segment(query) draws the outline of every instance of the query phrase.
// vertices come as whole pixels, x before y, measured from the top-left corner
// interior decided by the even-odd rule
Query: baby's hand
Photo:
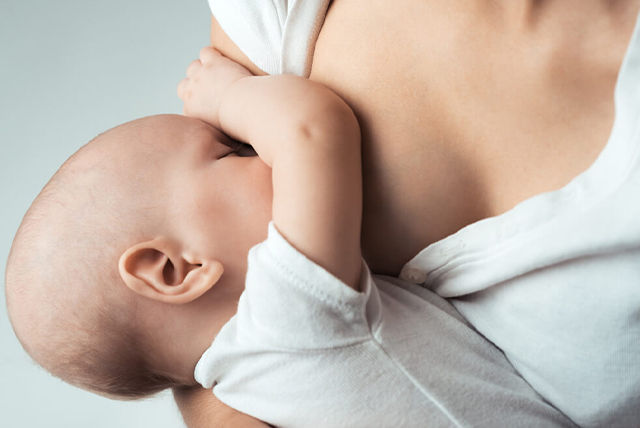
[[[184,102],[183,114],[204,120],[219,128],[219,109],[221,101],[227,89],[237,81],[248,76],[252,76],[251,72],[241,65],[225,57],[212,47],[205,47],[200,52],[200,58],[192,62],[187,69],[187,77],[180,82],[177,89],[178,95]]]

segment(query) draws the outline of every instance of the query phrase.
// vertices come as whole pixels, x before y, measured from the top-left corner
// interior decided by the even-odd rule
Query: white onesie
[[[196,366],[195,379],[206,388],[211,388],[221,402],[276,426],[348,428],[367,427],[532,427],[573,426],[566,418],[540,398],[513,369],[501,352],[474,331],[445,300],[426,289],[392,278],[372,277],[363,266],[360,292],[356,292],[296,250],[270,224],[268,239],[250,250],[246,287],[239,301],[237,314],[224,326]]]

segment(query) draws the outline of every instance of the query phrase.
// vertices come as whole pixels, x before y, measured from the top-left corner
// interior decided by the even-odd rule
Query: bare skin
[[[354,108],[363,128],[365,193],[363,251],[374,272],[396,275],[403,264],[426,246],[478,220],[502,213],[535,194],[560,188],[592,163],[606,143],[613,121],[613,88],[637,15],[638,2],[466,2],[410,1],[400,9],[384,1],[338,0],[331,7],[316,47],[311,78],[333,88]],[[382,227],[381,221],[388,218],[421,219],[410,224],[392,221],[393,227]],[[400,190],[415,187],[414,181],[435,184],[421,187],[422,197]],[[413,235],[412,243],[397,239]],[[392,21],[403,25],[388,27]]]
[[[396,275],[404,263],[423,248],[478,220],[503,213],[531,196],[562,187],[592,164],[607,142],[614,118],[613,93],[617,76],[640,8],[640,1],[535,1],[499,2],[486,0],[441,2],[434,0],[407,0],[401,7],[382,0],[333,0],[315,48],[311,79],[324,83],[346,100],[355,111],[362,127],[364,196],[363,252],[373,272]],[[215,398],[208,390],[177,394],[178,402],[190,427],[225,426],[226,414],[211,411]],[[212,45],[255,72],[260,72],[212,21]],[[258,422],[248,417],[242,421],[252,425]],[[196,424],[196,415],[205,416]]]

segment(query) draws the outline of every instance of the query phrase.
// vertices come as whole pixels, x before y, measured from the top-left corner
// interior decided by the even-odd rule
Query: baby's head
[[[266,226],[271,216],[271,181],[269,168],[256,157],[237,156],[233,142],[208,124],[181,116],[165,115],[140,119],[109,130],[79,150],[57,172],[34,201],[17,232],[7,264],[6,277],[7,308],[16,334],[28,353],[49,372],[74,385],[116,398],[136,398],[173,386],[194,384],[193,371],[195,364],[223,324],[235,313],[237,300],[243,288],[247,250],[266,237]]]

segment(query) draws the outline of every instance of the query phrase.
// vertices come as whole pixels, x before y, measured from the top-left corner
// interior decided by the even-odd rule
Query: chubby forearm
[[[274,159],[272,174],[273,180],[273,222],[285,238],[296,248],[310,259],[356,290],[359,283],[361,264],[360,239],[362,211],[362,179],[359,138],[359,132],[350,128],[334,127],[315,134],[311,133],[307,138],[326,138],[340,142],[335,144],[315,143],[303,140],[293,149],[279,153]]]
[[[248,77],[238,80],[225,93],[220,105],[219,119],[222,130],[234,138],[250,143],[263,160],[272,167],[274,195],[273,206],[273,221],[279,230],[298,250],[352,287],[357,287],[361,269],[360,240],[362,197],[360,130],[354,114],[344,101],[326,87],[296,76],[284,76]]]
[[[283,152],[306,141],[305,150],[312,144],[341,144],[338,140],[327,134],[332,126],[347,130],[351,128],[357,129],[357,123],[350,109],[340,98],[327,88],[317,83],[292,75],[279,75],[277,76],[249,76],[238,80],[225,91],[219,106],[219,124],[225,133],[237,139],[252,144],[262,159],[271,166],[273,156]]]

